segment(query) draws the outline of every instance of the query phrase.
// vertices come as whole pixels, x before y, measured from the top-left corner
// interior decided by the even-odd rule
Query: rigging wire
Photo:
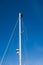
[[[2,65],[3,61],[8,49],[11,41],[14,34],[14,32],[17,26],[18,22],[18,19],[14,27],[9,40],[6,48],[3,55],[1,60],[0,65]]]

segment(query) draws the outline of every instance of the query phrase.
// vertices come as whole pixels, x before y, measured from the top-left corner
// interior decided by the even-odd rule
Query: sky
[[[19,46],[19,42],[17,41],[19,41],[18,30],[18,23],[17,25],[13,35],[12,38],[11,37],[12,34],[12,32],[16,23],[18,20],[18,15],[20,11],[23,15],[22,22],[22,31],[24,31],[22,34],[22,65],[43,65],[43,0],[0,0],[0,62],[1,62],[3,55],[5,51],[5,49],[6,49],[10,39],[10,37],[11,39],[10,43],[8,49],[5,55],[3,60],[2,65],[19,65],[19,58],[18,60],[19,56],[16,54],[16,50]]]

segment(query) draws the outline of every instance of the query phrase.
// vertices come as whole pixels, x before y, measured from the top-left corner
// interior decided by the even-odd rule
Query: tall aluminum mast
[[[21,50],[21,27],[22,15],[23,14],[19,13],[19,65],[22,65],[22,62],[21,53],[22,55]]]
[[[16,49],[17,54],[19,54],[19,65],[22,65],[22,60],[21,55],[22,57],[21,53],[22,55],[21,50],[21,27],[22,15],[23,14],[19,13],[19,49]]]

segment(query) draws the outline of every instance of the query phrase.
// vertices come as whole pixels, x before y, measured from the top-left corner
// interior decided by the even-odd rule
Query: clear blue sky
[[[23,62],[22,60],[23,65],[43,65],[43,0],[0,0],[0,61],[1,61],[3,54],[8,43],[8,41],[9,39],[13,29],[18,18],[18,13],[21,12],[23,13],[23,24],[24,22],[23,30],[26,32],[22,33],[22,58]],[[10,45],[6,54],[3,62],[2,65],[18,65],[18,55],[16,53],[16,49],[18,46],[18,25],[14,33],[14,35],[11,41]]]

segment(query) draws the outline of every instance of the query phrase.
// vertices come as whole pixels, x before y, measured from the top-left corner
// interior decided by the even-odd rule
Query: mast
[[[22,65],[21,54],[21,21],[22,15],[23,14],[19,13],[19,65]]]
[[[19,49],[16,49],[16,53],[19,54],[19,65],[22,65],[22,58],[21,55],[22,57],[21,46],[21,27],[22,15],[23,14],[19,13]]]

